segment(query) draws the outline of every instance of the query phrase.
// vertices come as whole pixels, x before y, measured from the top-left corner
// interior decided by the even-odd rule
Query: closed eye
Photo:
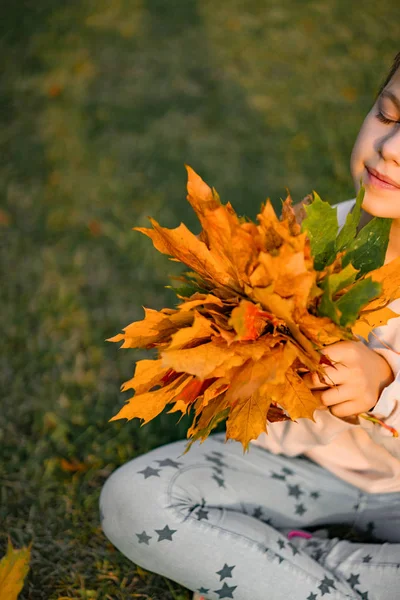
[[[379,111],[376,115],[375,115],[378,120],[385,124],[391,124],[396,123],[396,124],[400,122],[400,121],[389,119],[383,115],[383,113]]]

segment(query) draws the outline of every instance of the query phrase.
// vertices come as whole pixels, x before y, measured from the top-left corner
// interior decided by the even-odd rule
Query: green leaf
[[[358,277],[370,271],[380,267],[384,264],[389,238],[390,229],[392,221],[391,219],[375,217],[365,226],[361,230],[356,238],[350,245],[342,260],[343,267],[347,265],[351,262],[355,268],[359,270]]]
[[[351,212],[347,215],[345,224],[340,231],[336,240],[335,247],[337,252],[345,250],[354,239],[356,236],[361,214],[361,207],[365,193],[365,187],[361,186],[358,195],[357,193],[356,203]]]
[[[314,190],[314,198],[311,204],[305,207],[307,216],[302,223],[302,231],[307,233],[311,246],[311,251],[314,258],[314,266],[316,270],[321,270],[335,258],[335,242],[338,230],[338,226],[337,213],[336,209],[332,208],[328,202],[323,201]]]
[[[200,291],[198,287],[189,285],[185,286],[177,287],[169,286],[165,286],[166,289],[170,289],[177,295],[184,296],[182,297],[189,298],[196,293]]]
[[[355,282],[358,271],[350,264],[338,273],[326,276],[319,285],[324,290],[318,309],[318,313],[322,316],[327,316],[333,320],[338,325],[341,323],[342,311],[337,301],[334,300],[335,294]]]
[[[335,303],[341,314],[340,319],[340,325],[345,327],[354,324],[362,307],[369,303],[374,298],[378,296],[381,290],[381,284],[372,280],[370,277],[357,282],[354,286]]]
[[[187,453],[190,449],[193,443],[200,439],[205,440],[209,436],[211,432],[221,421],[225,420],[228,416],[230,411],[230,407],[228,407],[213,416],[208,425],[208,426],[198,431],[193,435],[188,443],[185,448],[183,455]]]
[[[357,276],[358,270],[354,268],[352,264],[349,264],[343,269],[339,272],[335,274],[330,275],[325,278],[321,286],[324,290],[328,289],[331,295],[334,296],[338,292],[355,282]]]

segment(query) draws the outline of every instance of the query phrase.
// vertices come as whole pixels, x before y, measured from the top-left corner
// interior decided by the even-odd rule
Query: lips
[[[374,169],[367,166],[367,170],[369,174],[381,181],[390,185],[396,188],[400,189],[400,185],[390,178],[382,174]]]

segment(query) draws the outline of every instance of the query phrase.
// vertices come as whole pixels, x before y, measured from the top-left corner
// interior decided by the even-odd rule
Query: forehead
[[[399,91],[400,87],[400,66],[392,77],[390,81],[385,88],[385,90],[389,90],[395,92],[395,90]]]

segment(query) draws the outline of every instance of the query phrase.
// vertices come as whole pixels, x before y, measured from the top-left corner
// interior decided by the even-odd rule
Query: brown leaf
[[[89,466],[75,459],[74,458],[71,462],[61,457],[60,461],[60,465],[62,470],[66,472],[83,472],[87,470]]]

